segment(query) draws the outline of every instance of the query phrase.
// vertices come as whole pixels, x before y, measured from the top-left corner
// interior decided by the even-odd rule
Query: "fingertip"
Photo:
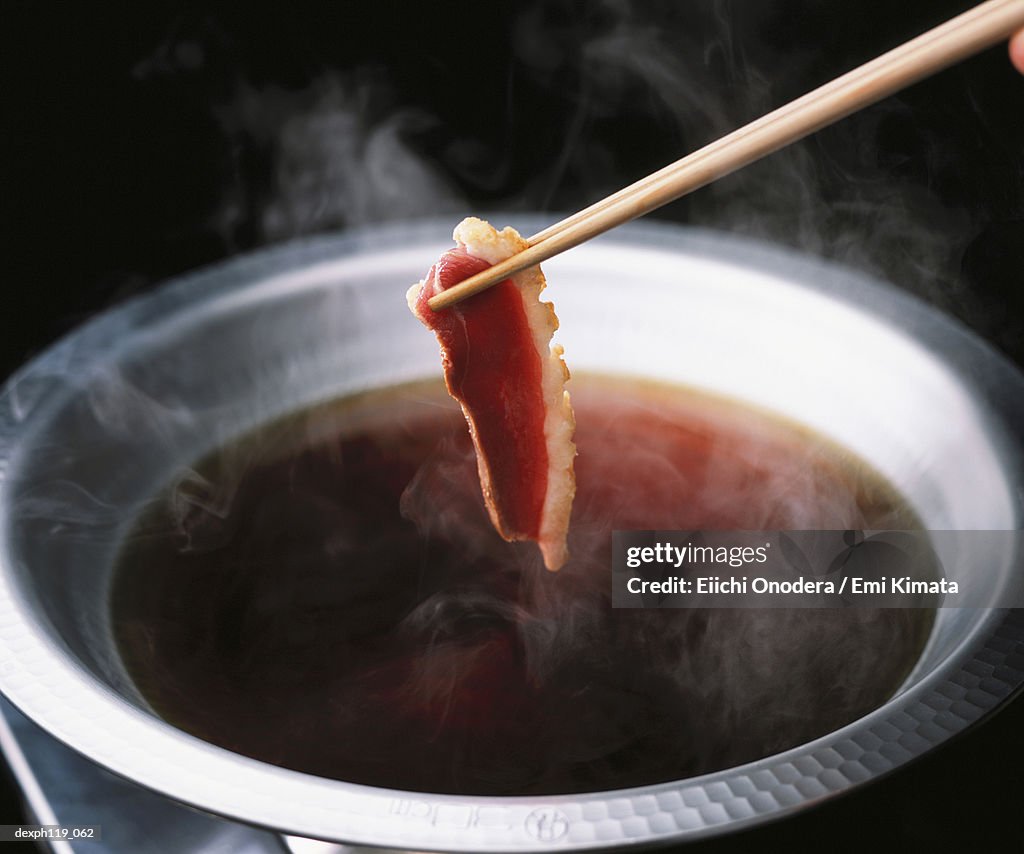
[[[1010,59],[1017,70],[1024,74],[1024,29],[1014,35],[1010,42],[1009,47]]]

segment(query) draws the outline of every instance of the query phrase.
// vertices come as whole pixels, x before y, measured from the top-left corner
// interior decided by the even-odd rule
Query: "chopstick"
[[[431,298],[428,305],[435,311],[442,310],[497,283],[522,270],[545,261],[619,225],[631,221],[762,158],[959,61],[1004,40],[1024,25],[1024,0],[989,0],[715,141],[530,237],[528,248]]]

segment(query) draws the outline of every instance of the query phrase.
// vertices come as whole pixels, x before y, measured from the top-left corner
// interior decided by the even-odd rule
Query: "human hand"
[[[1024,75],[1024,28],[1015,34],[1012,38],[1009,45],[1010,58],[1015,67]]]

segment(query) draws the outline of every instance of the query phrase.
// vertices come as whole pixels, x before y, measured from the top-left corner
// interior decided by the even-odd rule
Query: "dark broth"
[[[612,529],[911,528],[918,524],[910,509],[876,473],[828,441],[760,411],[681,389],[584,377],[572,381],[578,425],[577,493],[570,540],[572,559],[559,574],[546,573],[533,544],[506,544],[493,532],[482,504],[474,460],[463,417],[436,385],[417,385],[331,402],[268,425],[200,461],[154,502],[126,544],[114,581],[111,614],[126,667],[153,708],[168,721],[212,743],[270,763],[331,778],[400,789],[471,794],[531,794],[605,790],[684,778],[769,755],[832,731],[882,704],[898,687],[920,654],[934,618],[927,610],[611,610],[610,539]]]

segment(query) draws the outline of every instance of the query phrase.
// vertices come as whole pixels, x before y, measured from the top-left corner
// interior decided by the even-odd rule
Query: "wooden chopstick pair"
[[[430,308],[438,312],[528,267],[539,264],[602,233],[645,214],[722,177],[980,51],[1006,39],[1024,25],[1024,0],[989,0],[939,26],[742,127],[529,238],[530,247],[429,299]]]

